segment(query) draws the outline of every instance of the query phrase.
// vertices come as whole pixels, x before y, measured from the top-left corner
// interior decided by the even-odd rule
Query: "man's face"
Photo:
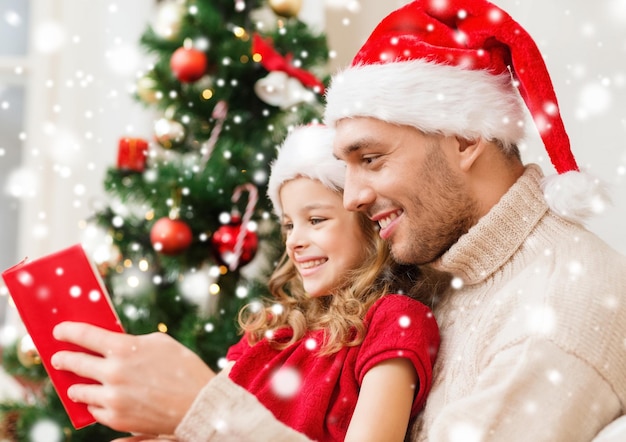
[[[412,127],[395,125],[371,118],[347,118],[338,122],[333,154],[347,163],[347,169],[344,196],[344,206],[349,210],[363,211],[380,225],[380,236],[390,242],[393,256],[398,261],[404,263],[425,264],[438,258],[466,232],[478,219],[476,204],[470,196],[465,178],[454,162],[454,150],[460,145],[456,138],[437,135],[426,135]]]

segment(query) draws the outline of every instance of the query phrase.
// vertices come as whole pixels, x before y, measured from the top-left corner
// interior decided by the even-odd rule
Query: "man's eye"
[[[375,156],[366,156],[368,157],[363,157],[362,161],[366,164],[371,164],[379,157]]]

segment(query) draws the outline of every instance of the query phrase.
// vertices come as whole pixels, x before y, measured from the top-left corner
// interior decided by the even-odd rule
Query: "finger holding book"
[[[151,434],[172,434],[176,426],[190,407],[197,393],[216,375],[197,355],[165,333],[154,333],[136,336],[111,332],[85,324],[65,321],[54,328],[55,339],[76,344],[93,352],[98,355],[72,351],[60,351],[51,358],[55,368],[78,373],[82,376],[96,380],[100,384],[73,384],[68,391],[68,396],[74,401],[88,404],[90,411],[98,422],[120,431]]]

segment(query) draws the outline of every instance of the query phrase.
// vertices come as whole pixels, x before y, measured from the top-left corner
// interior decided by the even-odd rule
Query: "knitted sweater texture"
[[[538,166],[529,166],[525,173],[493,209],[464,235],[434,266],[455,276],[452,287],[434,310],[441,331],[442,341],[433,384],[424,413],[413,427],[411,439],[419,441],[590,441],[605,426],[624,411],[626,400],[626,259],[582,226],[567,221],[549,211],[540,188],[542,174]]]

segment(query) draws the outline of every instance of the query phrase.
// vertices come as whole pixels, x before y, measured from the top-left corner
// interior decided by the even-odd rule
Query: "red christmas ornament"
[[[177,49],[172,55],[170,61],[170,67],[173,73],[178,80],[184,83],[191,83],[201,78],[205,72],[207,64],[207,58],[205,53],[196,49],[183,46]]]
[[[191,229],[184,221],[177,219],[172,219],[168,217],[163,217],[156,221],[151,230],[150,235],[151,242],[155,250],[160,253],[171,256],[179,254],[188,248],[192,241],[193,237]]]
[[[117,167],[122,170],[127,170],[139,172],[143,172],[145,169],[148,151],[148,143],[146,140],[139,138],[132,138],[124,137],[119,140],[118,146]]]
[[[246,229],[242,239],[240,238],[242,226],[239,219],[234,217],[230,224],[221,226],[213,235],[212,239],[212,243],[217,259],[232,270],[237,267],[243,266],[251,261],[255,256],[258,246],[258,238],[255,232]]]

